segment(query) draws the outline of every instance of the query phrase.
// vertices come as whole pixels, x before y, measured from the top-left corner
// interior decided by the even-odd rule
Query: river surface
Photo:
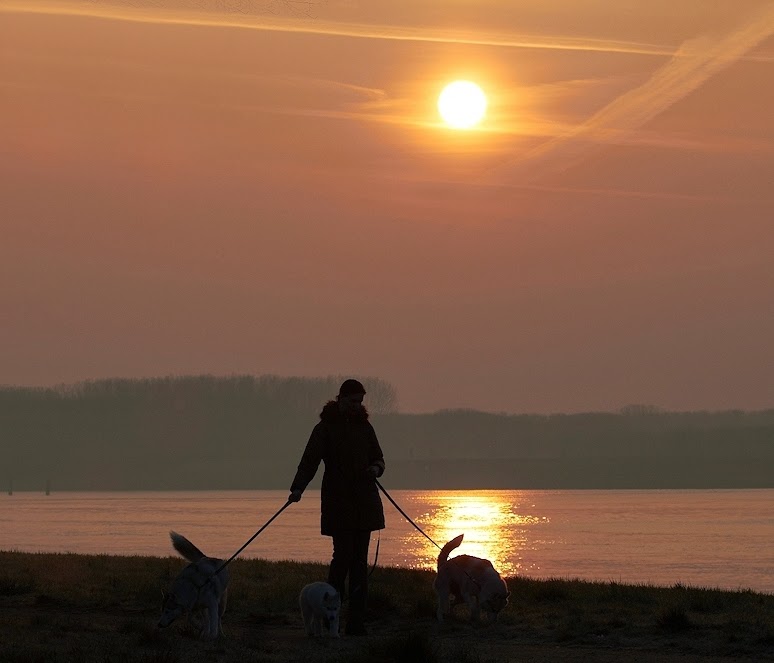
[[[465,540],[452,555],[463,553],[488,558],[503,575],[539,578],[557,577],[670,586],[674,584],[774,592],[774,490],[500,490],[460,491],[396,490],[389,493],[401,507],[439,546],[462,532]],[[160,556],[174,555],[169,539],[169,529],[183,533],[208,555],[228,558],[285,504],[287,491],[194,491],[190,492],[107,492],[17,493],[0,495],[0,550]],[[307,490],[300,503],[292,504],[240,554],[272,560],[330,561],[331,540],[319,534],[319,491]],[[438,549],[406,521],[387,499],[383,500],[388,528],[381,532],[378,564],[434,570]],[[373,563],[378,535],[373,533],[370,559]]]

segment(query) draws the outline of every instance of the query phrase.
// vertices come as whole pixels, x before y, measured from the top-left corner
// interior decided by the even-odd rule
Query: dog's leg
[[[304,624],[305,631],[308,637],[313,637],[313,616],[309,610],[309,609],[304,606],[302,609],[302,613]]]
[[[216,640],[221,633],[221,622],[218,603],[214,603],[213,607],[210,611],[210,628],[209,635],[212,640]]]
[[[305,632],[307,636],[312,637],[313,635],[313,626],[311,621],[307,615],[304,615],[304,624]]]
[[[331,637],[335,638],[339,638],[339,617],[337,614],[333,619],[329,621],[329,632]]]
[[[194,630],[197,638],[204,639],[208,630],[208,614],[206,608],[202,607],[198,607],[189,613],[189,622]]]
[[[450,603],[450,596],[447,587],[443,586],[441,587],[436,587],[437,598],[438,600],[437,617],[438,623],[443,623],[444,615],[450,615],[451,610]]]
[[[224,615],[226,609],[227,603],[228,591],[227,593],[227,589],[222,595],[219,602],[219,613],[221,617]]]
[[[478,596],[474,594],[466,594],[464,598],[466,602],[470,608],[471,612],[471,621],[476,622],[480,622],[480,608],[478,598]]]
[[[205,608],[200,611],[201,618],[200,625],[201,623],[199,635],[200,639],[206,639],[208,635],[210,628],[210,615],[208,610]]]
[[[311,614],[309,608],[306,603],[304,590],[302,591],[299,597],[299,606],[301,613],[304,625],[304,629],[307,636],[311,636],[312,634]]]
[[[194,609],[188,613],[187,617],[188,623],[190,627],[197,635],[197,637],[201,637],[202,628],[204,620],[204,616],[201,610]]]
[[[219,602],[218,613],[218,631],[220,636],[224,635],[222,625],[223,616],[225,612],[227,603],[227,597],[228,593],[226,589],[221,597]]]
[[[214,640],[218,637],[219,631],[219,607],[217,602],[212,598],[207,605],[207,616],[208,620],[207,629],[207,637]]]

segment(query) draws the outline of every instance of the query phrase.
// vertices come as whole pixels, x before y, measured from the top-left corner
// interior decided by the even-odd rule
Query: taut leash
[[[226,561],[213,573],[213,576],[218,574],[223,569],[234,559],[270,524],[292,503],[289,499],[259,530]]]
[[[377,479],[374,479],[378,487],[387,498],[406,520],[424,536],[441,551],[441,547],[428,535],[408,516],[388,493]]]
[[[200,594],[204,587],[206,587],[213,579],[217,575],[232,561],[270,524],[292,503],[289,499],[250,539],[235,552],[229,559],[224,562],[209,576],[207,578],[202,585],[198,585],[195,581],[189,580],[197,589],[197,593]]]
[[[377,479],[374,479],[378,487],[401,514],[412,525],[424,536],[440,550],[443,548],[440,546],[415,523],[401,508],[383,487]],[[480,583],[467,572],[463,568],[462,570],[469,579],[476,585],[480,586]]]

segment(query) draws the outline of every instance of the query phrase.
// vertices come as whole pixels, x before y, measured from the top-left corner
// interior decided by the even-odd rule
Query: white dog
[[[507,605],[510,594],[506,584],[489,560],[467,555],[460,555],[448,560],[449,553],[460,545],[464,535],[460,535],[443,546],[437,561],[437,575],[433,584],[438,600],[437,618],[439,622],[443,622],[443,615],[451,613],[450,597],[454,596],[454,606],[464,601],[470,607],[472,620],[480,620],[480,610],[484,611],[492,621],[496,620],[499,612]]]
[[[214,639],[223,634],[222,627],[222,617],[225,612],[229,577],[227,567],[215,575],[223,560],[208,557],[183,536],[173,531],[170,535],[174,549],[190,562],[177,576],[169,593],[164,595],[161,617],[158,626],[163,628],[168,626],[176,619],[185,614],[188,618],[189,622],[199,633],[200,638]]]
[[[302,589],[299,598],[299,603],[304,621],[307,636],[319,636],[323,634],[323,630],[327,621],[329,636],[335,638],[339,638],[339,616],[341,605],[341,597],[334,587],[324,582],[313,582]]]

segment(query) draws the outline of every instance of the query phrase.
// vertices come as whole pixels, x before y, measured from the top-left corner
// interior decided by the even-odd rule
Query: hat
[[[341,385],[339,391],[339,396],[344,396],[354,394],[364,394],[367,392],[360,381],[351,378],[344,381]]]

